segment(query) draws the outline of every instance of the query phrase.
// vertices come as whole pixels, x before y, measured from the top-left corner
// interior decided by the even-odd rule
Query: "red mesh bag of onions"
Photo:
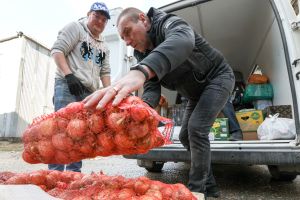
[[[106,175],[101,172],[89,174],[83,174],[79,172],[66,171],[62,172],[54,170],[40,170],[26,173],[0,172],[0,185],[4,184],[9,185],[16,185],[33,184],[38,186],[50,195],[65,200],[90,200],[94,199],[105,200],[195,200],[197,199],[189,189],[184,185],[179,183],[173,184],[168,184],[158,181],[152,180],[144,176],[136,178],[126,178],[123,176],[110,176]]]
[[[71,103],[65,107],[53,113],[41,116],[33,120],[32,124],[30,124],[24,132],[22,138],[24,145],[24,150],[22,156],[25,161],[29,163],[49,163],[65,164],[78,161],[87,158],[91,158],[99,156],[138,154],[145,153],[151,149],[157,147],[170,143],[170,135],[173,125],[171,120],[161,116],[138,97],[134,96],[129,96],[122,101],[118,106],[114,107],[109,103],[104,110],[89,109],[85,109],[83,102],[77,102]],[[158,130],[159,121],[163,122],[164,126],[163,132]]]

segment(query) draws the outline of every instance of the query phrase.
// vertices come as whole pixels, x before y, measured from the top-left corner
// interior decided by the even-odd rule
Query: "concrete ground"
[[[280,182],[272,180],[266,167],[264,166],[250,166],[228,165],[214,165],[213,168],[214,174],[221,191],[221,196],[218,200],[298,200],[300,195],[300,180],[299,175],[293,182]],[[121,156],[113,156],[109,157],[99,157],[92,159],[87,159],[83,161],[82,173],[88,173],[102,171],[108,175],[122,175],[128,178],[132,178],[142,176],[168,183],[179,183],[187,184],[188,178],[189,165],[184,163],[166,163],[163,169],[162,173],[151,173],[143,168],[138,167],[135,160],[126,159]],[[21,157],[22,149],[23,147],[21,143],[13,143],[5,141],[0,141],[0,171],[25,172],[42,169],[47,169],[47,165],[43,164],[29,164],[23,161]],[[214,198],[207,198],[210,200],[214,200]]]

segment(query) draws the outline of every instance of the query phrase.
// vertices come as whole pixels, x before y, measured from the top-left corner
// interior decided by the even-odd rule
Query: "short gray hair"
[[[126,17],[131,19],[130,20],[136,23],[138,21],[139,15],[140,13],[144,13],[142,11],[136,8],[132,7],[127,7],[129,8],[124,9],[120,14],[117,19],[117,27],[119,23],[119,22],[122,17]]]

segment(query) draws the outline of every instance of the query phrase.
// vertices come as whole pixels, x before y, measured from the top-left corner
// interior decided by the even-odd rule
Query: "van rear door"
[[[300,108],[298,104],[300,101],[300,16],[296,14],[294,10],[290,1],[274,0],[273,3],[273,9],[280,19],[282,23],[279,23],[279,27],[281,32],[283,43],[284,51],[286,54],[286,61],[287,66],[290,66],[288,70],[290,80],[294,80],[290,83],[295,85],[291,85],[293,99],[294,117],[296,124],[296,131],[298,136],[297,139],[297,145],[300,141],[299,133],[300,134],[299,120],[299,116]]]

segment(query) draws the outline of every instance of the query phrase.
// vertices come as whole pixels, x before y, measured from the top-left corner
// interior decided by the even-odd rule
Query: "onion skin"
[[[87,125],[86,121],[79,119],[72,119],[69,123],[67,127],[67,133],[70,137],[74,139],[78,139],[78,141],[81,137],[85,136],[87,129]]]

